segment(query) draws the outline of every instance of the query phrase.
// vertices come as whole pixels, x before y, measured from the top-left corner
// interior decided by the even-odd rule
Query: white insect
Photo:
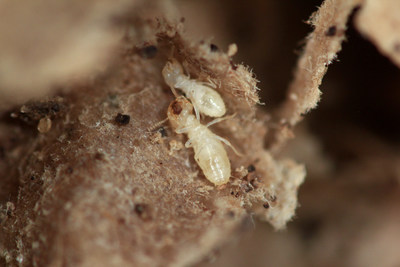
[[[185,145],[187,147],[193,147],[196,161],[202,170],[206,178],[215,185],[221,185],[227,183],[231,175],[231,165],[225,149],[221,141],[232,147],[235,152],[237,153],[228,140],[216,135],[208,129],[209,126],[227,118],[218,118],[209,123],[205,126],[200,123],[193,114],[193,105],[185,97],[180,96],[171,103],[168,109],[168,118],[176,133],[186,133],[188,137],[188,140]]]
[[[200,120],[200,113],[212,117],[219,117],[223,116],[226,112],[225,104],[218,92],[209,87],[214,87],[216,85],[203,83],[192,79],[185,75],[182,66],[176,59],[172,59],[168,61],[162,71],[163,76],[165,81],[169,86],[176,97],[180,96],[176,92],[175,88],[179,89],[185,93],[186,97],[190,99],[194,107],[197,119]]]

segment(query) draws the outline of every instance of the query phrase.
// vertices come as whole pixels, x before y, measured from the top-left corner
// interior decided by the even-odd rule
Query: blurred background
[[[306,164],[308,172],[305,183],[300,187],[299,198],[300,205],[296,216],[285,231],[275,232],[270,225],[255,221],[254,226],[245,238],[229,245],[200,266],[400,266],[400,212],[400,156],[399,152],[400,120],[400,109],[398,104],[400,99],[400,71],[389,59],[381,55],[374,46],[353,28],[353,19],[356,9],[349,22],[345,41],[336,61],[329,68],[320,88],[323,94],[318,108],[309,113],[296,129],[296,138],[290,142],[279,156],[283,157],[287,155]],[[262,101],[267,105],[260,107],[271,113],[284,100],[286,91],[293,77],[293,70],[307,35],[313,28],[305,22],[323,1],[273,1],[252,0],[248,1],[207,1],[201,0],[177,1],[179,9],[185,20],[187,34],[197,40],[210,39],[218,48],[226,51],[229,43],[236,43],[240,49],[234,59],[251,67],[260,83]]]

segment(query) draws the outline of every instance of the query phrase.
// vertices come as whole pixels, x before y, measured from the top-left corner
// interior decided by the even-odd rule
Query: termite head
[[[185,97],[181,96],[172,101],[169,106],[168,111],[168,118],[171,123],[172,126],[176,129],[183,128],[187,126],[188,126],[188,121],[189,117],[193,116],[193,106]]]
[[[170,61],[168,61],[162,71],[162,75],[163,75],[165,81],[169,86],[174,87],[178,80],[184,73],[183,69],[181,65],[178,61],[174,59],[170,59]]]

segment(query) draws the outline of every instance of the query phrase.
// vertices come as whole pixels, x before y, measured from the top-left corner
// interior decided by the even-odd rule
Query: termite
[[[222,142],[232,147],[235,153],[239,154],[232,146],[229,141],[215,134],[208,129],[209,126],[227,118],[218,118],[205,125],[201,124],[193,114],[193,105],[185,97],[181,96],[172,101],[169,107],[167,115],[170,122],[176,133],[180,134],[185,133],[189,137],[184,147],[193,147],[195,160],[203,172],[206,178],[212,183],[216,185],[226,184],[228,182],[231,175],[231,165],[225,149]]]
[[[175,88],[179,89],[184,92],[187,98],[190,99],[194,107],[195,113],[198,120],[200,119],[200,113],[212,117],[222,117],[226,112],[225,104],[218,92],[211,88],[216,86],[210,83],[205,83],[195,80],[184,74],[184,71],[180,63],[176,59],[172,59],[166,63],[166,64],[162,71],[162,74],[166,83],[171,89],[176,98],[179,96],[176,91]]]

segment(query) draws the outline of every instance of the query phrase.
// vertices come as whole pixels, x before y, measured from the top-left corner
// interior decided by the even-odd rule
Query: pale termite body
[[[193,114],[193,106],[185,97],[180,96],[171,103],[168,109],[168,117],[171,124],[177,133],[184,133],[188,135],[188,140],[185,145],[187,147],[192,147],[194,150],[194,158],[208,180],[215,185],[222,185],[227,183],[231,175],[231,165],[226,151],[222,143],[223,142],[230,145],[228,141],[214,134],[208,127],[212,122],[207,125],[202,125]]]
[[[215,90],[210,87],[214,86],[210,83],[207,84],[190,78],[185,74],[181,65],[177,60],[173,59],[168,61],[162,71],[163,76],[165,81],[169,86],[176,97],[179,97],[175,89],[176,88],[180,90],[185,94],[188,99],[190,99],[194,107],[197,119],[200,119],[200,113],[211,117],[219,117],[223,116],[226,112],[226,108],[224,102],[219,93]]]

